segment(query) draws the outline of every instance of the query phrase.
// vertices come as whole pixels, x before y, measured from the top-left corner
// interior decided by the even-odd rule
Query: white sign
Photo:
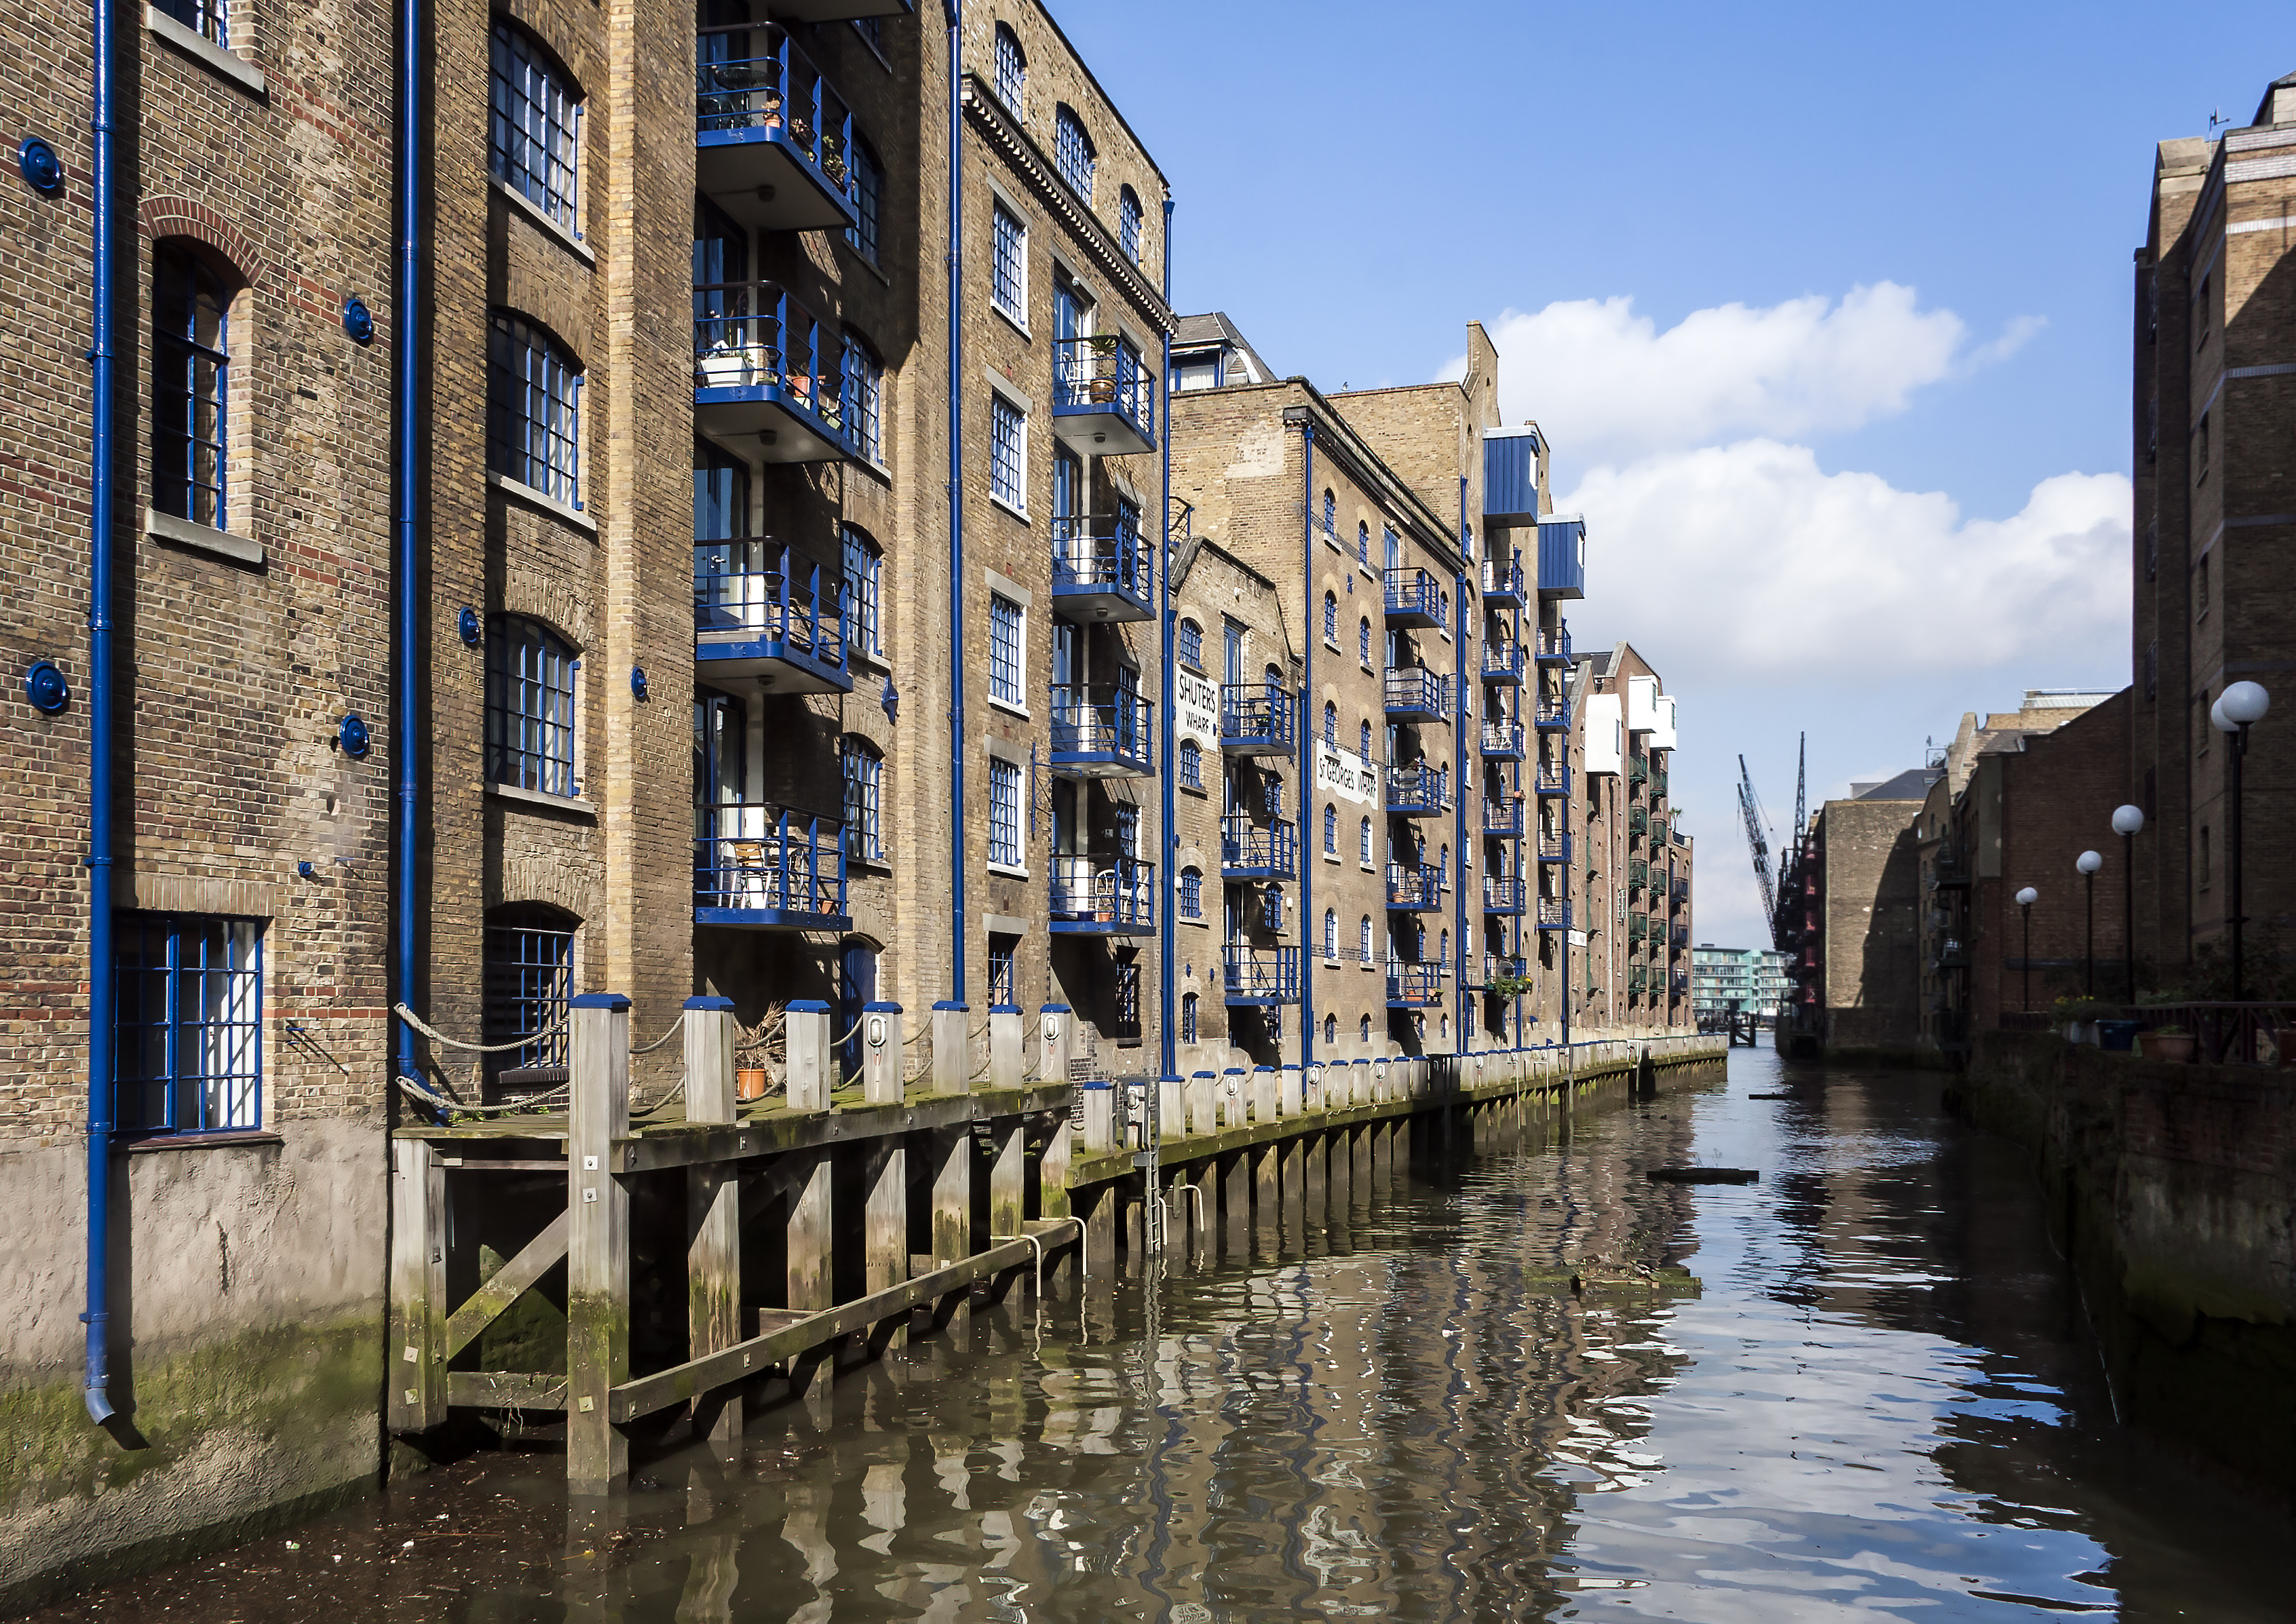
[[[1204,748],[1216,753],[1219,748],[1219,685],[1206,677],[1180,668],[1174,671],[1175,727],[1177,737],[1193,737]]]
[[[1358,753],[1318,742],[1316,755],[1316,787],[1318,793],[1330,793],[1359,805],[1376,808],[1382,804],[1377,766]]]

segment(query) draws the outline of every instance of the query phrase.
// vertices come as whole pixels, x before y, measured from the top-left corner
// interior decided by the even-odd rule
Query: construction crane
[[[1765,831],[1767,821],[1751,781],[1751,775],[1742,753],[1739,796],[1742,822],[1750,845],[1756,879],[1773,941],[1776,941],[1778,923],[1778,894],[1770,872],[1769,848]]]
[[[1806,731],[1799,736],[1797,787],[1792,853],[1781,853],[1778,877],[1779,896],[1773,917],[1773,941],[1777,946],[1776,920],[1790,917],[1785,890],[1791,874],[1798,868],[1808,831]]]

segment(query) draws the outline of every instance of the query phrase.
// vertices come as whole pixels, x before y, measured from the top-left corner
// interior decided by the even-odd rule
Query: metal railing
[[[1526,652],[1522,644],[1511,641],[1488,642],[1483,645],[1480,668],[1484,681],[1521,681],[1526,668]]]
[[[1483,800],[1481,829],[1486,837],[1521,838],[1524,831],[1524,808],[1521,800],[1511,799],[1496,800],[1487,797]]]
[[[1572,915],[1568,898],[1549,898],[1541,896],[1536,902],[1536,924],[1542,929],[1570,929]]]
[[[1383,570],[1383,611],[1388,617],[1420,617],[1440,627],[1447,624],[1444,595],[1439,578],[1428,570],[1398,567]]]
[[[1054,756],[1114,757],[1146,770],[1152,766],[1154,726],[1152,708],[1136,690],[1111,685],[1051,684],[1051,747]]]
[[[1439,963],[1421,963],[1390,959],[1387,967],[1387,998],[1389,1003],[1430,1007],[1441,1002],[1447,967]]]
[[[1228,998],[1296,1004],[1300,997],[1300,949],[1296,947],[1256,947],[1233,943],[1223,947],[1223,992]]]
[[[783,27],[766,21],[697,29],[696,124],[697,135],[750,128],[766,132],[776,144],[801,157],[832,188],[853,201],[857,188],[850,168],[852,116],[849,109]]]
[[[1542,832],[1538,839],[1537,859],[1543,863],[1567,863],[1570,861],[1572,851],[1571,835],[1568,830],[1555,832]]]
[[[1534,632],[1535,658],[1538,660],[1568,664],[1572,659],[1571,639],[1566,624],[1551,631],[1542,628]]]
[[[1536,792],[1542,795],[1569,796],[1572,779],[1568,763],[1539,762],[1534,771],[1534,785]]]
[[[1450,809],[1447,769],[1420,765],[1389,768],[1385,775],[1385,807],[1388,811],[1414,815],[1433,815]]]
[[[1521,725],[1517,721],[1488,718],[1481,724],[1480,751],[1487,756],[1522,756],[1525,752],[1525,734]]]
[[[1383,675],[1383,708],[1390,712],[1425,713],[1439,718],[1448,718],[1447,685],[1444,674],[1419,666],[1385,668]]]
[[[1050,911],[1054,922],[1102,925],[1108,928],[1145,931],[1154,929],[1155,864],[1128,857],[1083,854],[1056,854],[1052,859]]]
[[[1443,885],[1443,871],[1437,865],[1390,862],[1385,868],[1387,906],[1392,910],[1423,911],[1440,908]]]
[[[1118,592],[1144,605],[1152,599],[1152,559],[1141,537],[1136,516],[1128,511],[1111,514],[1056,516],[1052,520],[1053,584],[1055,590]]]
[[[776,283],[751,282],[693,283],[693,377],[695,389],[771,388],[779,391],[783,404],[801,410],[841,437],[848,419],[842,391],[841,348],[833,332]]]
[[[1519,562],[1485,561],[1481,572],[1481,591],[1486,597],[1501,596],[1523,597],[1525,589],[1524,576]]]
[[[1295,740],[1296,709],[1290,693],[1261,685],[1224,684],[1221,689],[1221,730],[1224,743],[1292,747]]]
[[[821,664],[842,670],[847,658],[841,579],[835,571],[789,546],[757,539],[694,543],[694,613],[696,634],[781,644],[786,652],[805,655]]]
[[[1568,698],[1540,694],[1536,704],[1534,721],[1537,727],[1549,729],[1568,729],[1570,724],[1570,705]]]
[[[1136,349],[1117,334],[1098,334],[1054,341],[1054,411],[1113,410],[1144,438],[1152,439],[1154,432],[1154,401],[1152,374]]]
[[[1297,865],[1297,827],[1292,821],[1280,818],[1267,825],[1256,824],[1248,813],[1234,812],[1224,815],[1221,824],[1221,865],[1224,871],[1250,871],[1255,877],[1293,878]]]
[[[1486,913],[1513,914],[1523,911],[1528,895],[1526,881],[1521,876],[1486,876],[1483,881],[1483,908]]]
[[[1528,960],[1522,956],[1488,954],[1484,956],[1483,985],[1488,988],[1492,982],[1503,980],[1519,981],[1528,978]]]
[[[693,905],[698,908],[833,915],[844,913],[846,882],[844,828],[840,821],[771,803],[726,803],[698,808]]]

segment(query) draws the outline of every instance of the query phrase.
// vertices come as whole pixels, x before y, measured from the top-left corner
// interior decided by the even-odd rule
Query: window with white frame
[[[579,391],[582,371],[573,357],[542,327],[512,312],[496,311],[492,317],[488,399],[488,464],[491,471],[570,506],[579,507]]]
[[[1019,217],[999,202],[992,206],[991,299],[993,306],[1021,325],[1027,326],[1027,227]]]
[[[231,367],[227,352],[229,294],[222,280],[196,248],[179,241],[165,241],[154,249],[152,452],[152,505],[156,512],[220,530],[227,528],[227,471]]]
[[[1009,25],[999,23],[996,28],[995,37],[995,81],[998,96],[1016,117],[1023,116],[1026,72],[1026,60],[1015,33]]]
[[[578,664],[570,645],[545,624],[530,617],[506,614],[493,616],[488,627],[485,705],[485,768],[488,782],[568,798],[578,794],[574,759],[574,685]]]
[[[1025,708],[1023,635],[1026,617],[1021,604],[998,594],[991,594],[989,608],[990,643],[989,647],[988,693],[990,699],[1014,708]]]
[[[856,525],[842,526],[842,560],[849,646],[872,655],[882,656],[882,551]]]
[[[1096,168],[1096,151],[1078,114],[1064,103],[1056,109],[1054,153],[1056,169],[1088,208],[1092,205]]]
[[[1021,773],[1020,764],[999,758],[991,758],[988,764],[988,862],[1013,869],[1023,865],[1021,830]]]
[[[1026,413],[1002,394],[992,392],[990,399],[990,489],[992,496],[1017,512],[1026,512],[1026,458],[1025,450]]]
[[[123,911],[115,915],[114,1106],[118,1126],[124,1132],[160,1136],[262,1128],[261,923],[254,919]]]
[[[1119,235],[1120,247],[1126,258],[1136,265],[1140,262],[1144,220],[1144,210],[1140,199],[1128,185],[1120,189],[1119,216]]]
[[[848,856],[865,861],[882,861],[883,857],[882,817],[883,758],[874,744],[857,735],[846,735],[842,759],[842,811]]]
[[[572,90],[569,75],[529,34],[504,19],[494,23],[490,55],[491,103],[489,162],[492,176],[570,232],[575,228],[577,132],[580,99]]]

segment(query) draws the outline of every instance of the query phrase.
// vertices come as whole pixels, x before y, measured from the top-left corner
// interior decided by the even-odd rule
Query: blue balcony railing
[[[1439,963],[1420,963],[1390,960],[1387,968],[1387,1002],[1390,1007],[1414,1008],[1434,1007],[1442,1002],[1447,967]]]
[[[1541,762],[1536,767],[1534,776],[1535,792],[1541,797],[1568,797],[1570,792],[1571,774],[1567,764]]]
[[[1536,926],[1542,931],[1569,931],[1571,923],[1571,910],[1568,898],[1552,898],[1542,896],[1536,899]]]
[[[1572,660],[1571,639],[1566,625],[1560,625],[1553,630],[1540,629],[1535,633],[1535,658],[1539,664],[1568,666]]]
[[[840,930],[848,928],[844,830],[837,820],[773,804],[725,804],[696,808],[694,918],[695,923],[771,928]]]
[[[1544,832],[1538,837],[1536,855],[1538,862],[1548,864],[1567,864],[1571,860],[1572,845],[1570,833],[1567,830],[1559,832]]]
[[[1289,693],[1260,685],[1224,684],[1221,690],[1222,749],[1242,754],[1290,754],[1296,749],[1296,708]]]
[[[1508,839],[1521,838],[1525,826],[1524,809],[1521,801],[1512,797],[1496,800],[1486,797],[1482,804],[1481,832],[1488,837]]]
[[[1483,564],[1481,574],[1481,591],[1487,602],[1520,604],[1525,594],[1524,575],[1519,562],[1489,560]]]
[[[1410,912],[1439,910],[1442,906],[1443,872],[1438,865],[1390,863],[1386,866],[1386,904],[1388,910]]]
[[[1153,618],[1154,603],[1152,550],[1143,542],[1136,513],[1128,508],[1114,514],[1056,516],[1051,521],[1054,554],[1052,582],[1055,605],[1071,616],[1107,621],[1130,621]]]
[[[1439,578],[1426,570],[1397,567],[1385,570],[1383,602],[1385,618],[1391,624],[1442,628],[1447,623],[1445,595]]]
[[[1520,685],[1526,668],[1526,652],[1522,644],[1511,641],[1496,641],[1484,644],[1481,654],[1481,676],[1484,682],[1500,685]]]
[[[1534,727],[1546,731],[1567,731],[1570,726],[1570,704],[1567,698],[1542,694],[1537,701],[1534,717]]]
[[[767,463],[833,461],[852,454],[849,413],[843,394],[842,347],[837,336],[778,284],[768,282],[695,283],[693,295],[693,404],[696,427],[709,436],[741,439]]]
[[[1051,765],[1056,773],[1093,777],[1142,776],[1153,773],[1152,709],[1136,691],[1124,687],[1055,684],[1051,685]]]
[[[840,573],[791,547],[751,538],[693,544],[696,661],[704,670],[726,676],[767,676],[775,692],[850,692]]]
[[[1521,876],[1491,875],[1485,878],[1483,883],[1483,912],[1496,915],[1519,915],[1525,911],[1527,897],[1526,882]]]
[[[1400,720],[1442,721],[1450,714],[1447,701],[1448,677],[1422,666],[1388,667],[1383,673],[1384,709],[1390,718]]]
[[[1050,929],[1058,934],[1148,935],[1155,931],[1155,865],[1128,857],[1062,854],[1053,857],[1050,898]]]
[[[1055,340],[1054,347],[1054,432],[1063,441],[1101,455],[1137,455],[1155,448],[1154,390],[1152,374],[1130,340],[1112,333]]]
[[[1520,722],[1508,718],[1486,718],[1480,728],[1480,751],[1485,758],[1495,759],[1521,759],[1525,754],[1525,733]]]
[[[1434,816],[1448,810],[1451,804],[1447,770],[1421,764],[1409,767],[1390,768],[1385,775],[1385,809],[1391,814],[1408,816]]]
[[[1223,817],[1221,827],[1221,867],[1224,877],[1293,879],[1297,870],[1297,828],[1292,821],[1280,818],[1265,826],[1255,824],[1247,813],[1229,813]]]
[[[1300,951],[1297,947],[1256,947],[1233,943],[1223,947],[1223,986],[1225,1003],[1233,1005],[1274,1005],[1296,1004],[1300,1001]]]
[[[1487,988],[1497,981],[1522,981],[1528,978],[1528,960],[1520,956],[1495,954],[1485,954],[1482,985]]]
[[[698,185],[744,225],[775,231],[852,227],[859,219],[858,189],[851,170],[853,121],[849,108],[782,26],[754,21],[697,29],[695,137]]]

